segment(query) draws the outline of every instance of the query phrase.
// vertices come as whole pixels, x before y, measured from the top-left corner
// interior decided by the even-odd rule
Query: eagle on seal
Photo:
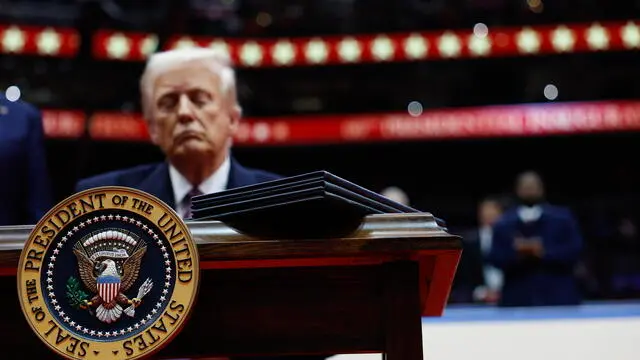
[[[95,261],[89,258],[84,251],[76,248],[73,250],[78,260],[78,264],[80,276],[84,285],[94,296],[89,300],[85,300],[84,308],[96,308],[96,317],[100,320],[106,323],[111,323],[117,321],[121,316],[123,312],[122,306],[132,305],[135,307],[140,304],[141,299],[137,298],[129,299],[124,293],[134,284],[138,277],[142,258],[146,251],[146,246],[138,248],[134,253],[125,260],[122,266],[122,271],[120,272],[115,261],[109,258],[99,261]]]

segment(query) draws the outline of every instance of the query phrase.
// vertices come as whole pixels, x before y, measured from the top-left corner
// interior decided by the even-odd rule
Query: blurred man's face
[[[498,220],[502,213],[501,208],[497,202],[493,201],[485,201],[480,204],[478,211],[479,221],[481,226],[491,226]]]
[[[537,175],[531,174],[526,174],[520,178],[516,188],[517,195],[523,202],[531,204],[538,202],[542,200],[544,196],[544,191],[543,186],[541,180]]]
[[[407,195],[404,191],[399,188],[395,187],[391,187],[384,189],[381,193],[381,195],[385,196],[391,200],[407,206],[409,206],[409,199]]]
[[[153,142],[160,147],[169,158],[187,158],[202,155],[215,156],[227,151],[228,142],[237,130],[240,114],[238,104],[232,104],[222,91],[221,81],[218,75],[202,64],[194,63],[187,66],[168,71],[157,77],[153,86],[151,107],[152,120],[156,122],[150,129]]]

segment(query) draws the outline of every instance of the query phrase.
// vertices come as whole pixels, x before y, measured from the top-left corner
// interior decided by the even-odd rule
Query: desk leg
[[[422,326],[419,291],[419,267],[417,262],[409,261],[400,261],[391,263],[385,265],[384,293],[384,309],[386,340],[384,356],[384,360],[423,360]]]

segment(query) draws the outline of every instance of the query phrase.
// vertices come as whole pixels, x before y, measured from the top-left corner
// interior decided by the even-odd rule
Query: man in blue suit
[[[143,165],[127,169],[110,172],[79,181],[76,187],[77,191],[99,186],[114,185],[136,188],[156,196],[172,207],[185,218],[190,217],[190,198],[195,195],[218,192],[228,189],[277,179],[281,176],[264,171],[244,167],[230,156],[232,138],[237,131],[241,116],[241,108],[237,101],[234,71],[226,57],[212,49],[195,48],[168,51],[155,54],[149,59],[141,80],[142,107],[152,142],[160,148],[166,156],[166,161],[160,163]]]
[[[193,195],[218,192],[227,189],[278,179],[278,175],[261,170],[244,167],[231,157],[230,150],[233,136],[237,131],[242,111],[237,100],[234,72],[226,57],[212,49],[195,48],[168,51],[155,54],[150,58],[141,80],[142,106],[151,139],[166,155],[166,162],[144,165],[99,175],[79,181],[76,187],[78,191],[100,186],[125,186],[139,189],[156,196],[172,207],[186,219],[190,216],[190,200]],[[301,356],[297,357],[258,357],[236,358],[246,360],[297,359],[314,360],[325,359],[327,356]]]
[[[518,177],[516,191],[519,204],[505,213],[493,227],[493,242],[488,258],[489,262],[503,271],[504,279],[500,306],[509,306],[577,305],[582,301],[574,271],[580,258],[583,241],[576,219],[569,209],[549,204],[545,199],[543,183],[539,175],[534,172],[525,172]]]
[[[53,201],[46,162],[43,125],[40,112],[33,106],[25,102],[19,101],[12,102],[0,95],[0,225],[13,225],[36,224],[53,205]]]

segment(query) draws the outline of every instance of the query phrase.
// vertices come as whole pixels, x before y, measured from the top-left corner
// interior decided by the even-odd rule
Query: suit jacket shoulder
[[[3,141],[7,140],[24,141],[34,134],[39,135],[43,134],[43,125],[40,111],[30,103],[19,101],[11,102],[0,96],[0,117],[3,121],[0,125],[0,137]],[[29,146],[29,143],[24,146]]]
[[[570,208],[563,206],[548,204],[543,205],[543,216],[552,222],[558,221],[563,222],[570,220],[574,220],[574,215]],[[496,229],[501,230],[506,228],[510,228],[517,225],[520,222],[517,207],[514,207],[504,212],[500,219],[496,223],[494,226],[494,230]]]
[[[569,218],[573,217],[573,213],[569,207],[554,205],[548,204],[550,205],[545,205],[544,209],[545,213],[546,213],[553,216],[561,218]]]
[[[246,186],[279,179],[283,176],[274,173],[259,169],[247,167],[244,166],[232,158],[231,163],[231,167],[227,187],[228,189]]]
[[[120,170],[113,171],[83,179],[78,182],[76,186],[76,191],[103,186],[119,186],[128,187],[140,190],[157,197],[171,207],[175,209],[175,202],[173,190],[169,174],[168,164],[165,162],[140,165]]]
[[[513,208],[507,209],[494,224],[493,226],[494,232],[496,229],[500,229],[511,224],[517,223],[519,220],[517,209],[518,208]]]
[[[173,208],[175,208],[175,201],[173,189],[169,174],[169,166],[167,162],[140,165],[125,169],[117,170],[86,178],[78,181],[75,190],[76,192],[92,188],[104,186],[123,186],[137,189],[148,193],[157,197]],[[228,189],[256,184],[281,178],[281,176],[267,171],[244,167],[232,158],[227,187]]]
[[[0,95],[0,106],[6,107],[9,111],[7,112],[15,114],[17,112],[22,114],[26,116],[33,116],[40,119],[41,114],[40,110],[32,104],[21,100],[17,101],[8,101],[5,97]]]
[[[158,169],[163,164],[159,163],[154,163],[152,164],[146,164],[128,168],[108,172],[79,180],[76,185],[76,191],[80,191],[96,187],[105,186],[120,186],[135,187],[139,184],[144,181]]]
[[[0,95],[0,172],[3,176],[0,180],[0,225],[29,224],[34,224],[48,211],[53,204],[53,197],[46,160],[46,154],[43,124],[40,111],[32,104],[22,101],[10,102]]]

